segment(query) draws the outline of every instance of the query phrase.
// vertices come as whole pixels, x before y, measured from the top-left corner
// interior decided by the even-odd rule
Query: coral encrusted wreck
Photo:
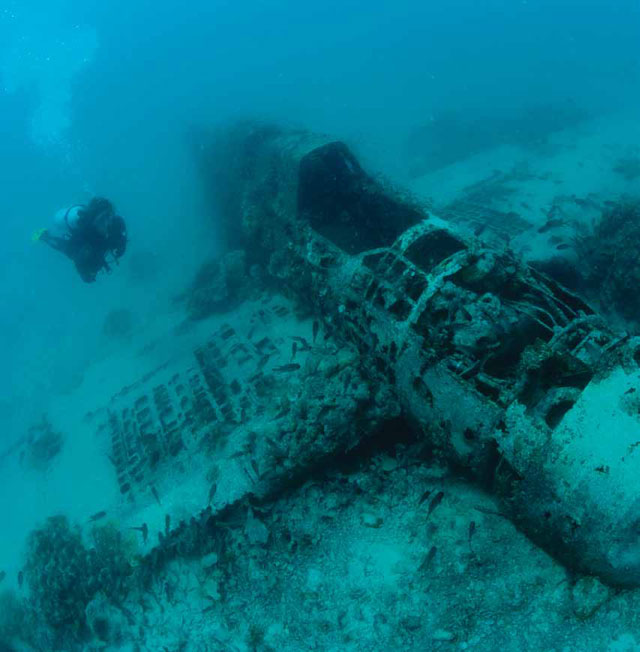
[[[414,422],[426,441],[495,489],[502,499],[504,511],[531,537],[574,568],[597,574],[613,584],[640,585],[640,446],[640,406],[632,397],[639,395],[640,340],[615,333],[586,303],[506,250],[493,249],[465,236],[367,175],[345,144],[302,131],[286,132],[243,124],[228,133],[225,146],[212,153],[212,166],[218,173],[220,208],[227,222],[230,245],[242,246],[269,269],[272,277],[324,324],[339,340],[351,343],[386,376],[408,418]]]

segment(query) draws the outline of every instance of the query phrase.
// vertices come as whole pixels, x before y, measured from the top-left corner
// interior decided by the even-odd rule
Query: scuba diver
[[[41,229],[34,234],[34,241],[42,241],[65,255],[73,261],[83,281],[90,283],[95,281],[97,273],[104,269],[108,274],[111,270],[110,264],[117,263],[126,250],[127,240],[126,225],[123,218],[116,214],[113,204],[108,199],[95,197],[86,205],[74,205],[66,209],[61,209],[55,214],[53,226],[49,229]]]

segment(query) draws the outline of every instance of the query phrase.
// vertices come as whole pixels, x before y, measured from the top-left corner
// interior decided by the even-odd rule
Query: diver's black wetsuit
[[[46,231],[40,236],[41,240],[70,258],[74,263],[82,279],[86,282],[91,282],[95,281],[97,273],[104,269],[107,273],[111,269],[107,261],[107,257],[110,253],[116,261],[125,253],[127,242],[127,234],[125,222],[122,217],[116,215],[112,204],[108,200],[100,198],[94,198],[87,206],[80,209],[77,224],[69,229],[69,233],[63,237],[57,237]]]

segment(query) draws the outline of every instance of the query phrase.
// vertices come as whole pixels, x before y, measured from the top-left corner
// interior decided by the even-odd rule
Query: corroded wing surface
[[[257,306],[240,331],[225,319],[204,341],[193,348],[191,354],[174,362],[165,364],[147,374],[136,383],[122,390],[110,402],[106,420],[99,429],[110,437],[112,460],[117,473],[120,493],[131,496],[146,490],[149,483],[160,482],[167,468],[206,445],[213,448],[234,428],[245,425],[266,412],[270,399],[285,379],[275,378],[270,370],[291,356],[291,332],[297,333],[300,329],[292,322],[276,337],[271,329],[290,314],[290,308],[283,299],[276,303]],[[307,353],[296,351],[298,361],[304,361]]]
[[[345,453],[374,431],[377,424],[398,414],[398,406],[383,374],[363,364],[353,344],[337,341],[309,317],[298,318],[292,303],[280,295],[261,302],[246,302],[213,325],[210,333],[196,343],[188,353],[164,363],[112,397],[98,433],[107,442],[120,493],[120,515],[124,523],[136,528],[142,521],[162,536],[165,513],[170,513],[176,537],[185,524],[208,508],[215,513],[249,496],[265,496],[302,475],[325,458]],[[151,537],[147,547],[151,548],[159,542]]]

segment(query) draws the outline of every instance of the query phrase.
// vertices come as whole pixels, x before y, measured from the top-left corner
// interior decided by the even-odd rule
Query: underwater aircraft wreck
[[[108,439],[122,499],[123,524],[138,528],[143,517],[154,530],[152,508],[180,504],[181,512],[145,544],[145,561],[140,571],[151,573],[168,558],[210,550],[225,524],[254,508],[375,436],[380,427],[401,417],[427,447],[498,496],[503,514],[570,568],[596,575],[616,586],[640,585],[640,340],[615,332],[581,299],[503,249],[494,249],[466,236],[407,197],[368,174],[345,144],[314,134],[243,124],[224,132],[203,155],[229,251],[241,250],[248,283],[264,288],[215,318],[220,322],[208,338],[121,391],[99,415],[99,434]]]
[[[586,303],[544,275],[532,269],[507,250],[492,249],[466,236],[366,173],[345,144],[301,131],[288,131],[244,125],[231,130],[212,150],[211,172],[229,243],[248,252],[249,261],[265,267],[277,288],[318,321],[333,340],[353,346],[361,367],[376,371],[379,386],[391,393],[424,441],[499,495],[505,512],[523,531],[570,567],[596,575],[618,586],[640,584],[640,340],[613,331]]]
[[[616,332],[587,303],[504,248],[479,241],[365,171],[347,145],[306,131],[242,124],[221,132],[199,153],[228,251],[205,267],[185,296],[187,320],[142,336],[133,369],[112,379],[102,395],[92,392],[76,432],[86,445],[87,467],[102,463],[100,506],[89,502],[82,524],[54,515],[30,534],[17,589],[25,588],[26,621],[41,649],[80,649],[90,637],[106,643],[150,637],[148,649],[159,649],[149,618],[172,618],[175,605],[191,608],[189,638],[197,632],[207,650],[213,635],[232,636],[259,590],[267,603],[296,577],[304,588],[291,594],[295,612],[312,568],[332,568],[336,585],[367,533],[382,534],[385,552],[400,543],[404,568],[388,589],[395,602],[398,585],[417,579],[401,602],[399,623],[416,595],[429,596],[433,585],[453,594],[456,606],[471,577],[479,581],[468,607],[473,614],[501,571],[505,554],[511,563],[505,591],[531,547],[517,548],[514,530],[495,536],[508,519],[569,569],[595,576],[615,587],[640,584],[640,338]],[[29,466],[49,470],[59,452],[58,421],[45,421],[11,452]],[[318,527],[326,527],[345,551],[345,567],[323,549],[326,567],[312,553]],[[577,588],[575,603],[584,614],[610,591],[590,576]],[[460,493],[442,480],[445,467],[495,496]],[[432,627],[417,628],[389,624],[390,632],[430,638]],[[440,598],[446,627],[457,625],[457,610]],[[498,517],[480,527],[472,543],[479,512]],[[594,586],[595,603],[579,596]],[[407,515],[399,531],[391,515]],[[527,582],[539,581],[537,566],[527,576]],[[72,428],[79,415],[74,411],[65,423]],[[346,600],[358,583],[345,583]],[[558,574],[546,578],[555,592]],[[363,569],[363,587],[373,580]]]

